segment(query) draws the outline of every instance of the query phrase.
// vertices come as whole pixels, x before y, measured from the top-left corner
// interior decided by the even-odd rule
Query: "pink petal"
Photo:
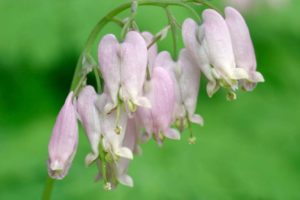
[[[120,81],[120,75],[121,59],[120,61],[121,48],[119,43],[115,36],[111,34],[108,34],[103,37],[99,45],[98,50],[98,56],[100,67],[101,72],[104,80],[105,82],[105,86],[107,89],[112,101],[112,104],[115,106],[117,102],[117,98],[119,89]]]
[[[182,29],[182,33],[185,46],[195,63],[200,69],[201,71],[209,81],[207,85],[207,92],[209,96],[211,96],[218,90],[218,86],[216,82],[215,78],[212,73],[208,55],[205,48],[203,43],[204,38],[204,34],[203,27],[199,28],[198,24],[193,20],[191,19],[186,19],[183,24]]]
[[[170,53],[166,51],[162,51],[164,52],[160,52],[157,57],[155,62],[155,66],[160,67],[161,67],[167,70],[171,78],[172,78],[175,91],[175,96],[176,102],[175,104],[173,122],[178,116],[182,115],[182,112],[181,105],[183,101],[181,96],[180,85],[179,87],[179,82],[178,80],[180,79],[182,71],[180,65],[177,64],[171,57]]]
[[[93,154],[95,155],[89,155],[89,161],[92,162],[94,157],[95,160],[99,154],[98,150],[101,134],[100,122],[100,118],[99,113],[96,107],[95,103],[98,98],[98,96],[96,92],[92,86],[87,86],[82,89],[82,90],[79,95],[77,103],[77,111],[84,128],[87,135],[92,148]]]
[[[157,135],[160,131],[163,132],[168,130],[170,125],[171,125],[173,112],[175,104],[175,96],[174,85],[173,81],[168,72],[164,69],[160,67],[155,67],[153,71],[151,90],[149,97],[152,106],[151,109],[153,124],[153,132]]]
[[[74,156],[76,152],[78,140],[78,130],[76,114],[76,109],[72,101],[73,97],[73,92],[70,92],[66,100],[57,117],[49,144],[48,149],[49,153],[48,168],[49,176],[55,179],[63,179],[66,175],[72,162]]]
[[[264,81],[263,76],[259,73],[255,71],[257,66],[255,53],[250,34],[246,23],[243,17],[238,11],[228,6],[225,10],[226,22],[230,32],[235,58],[235,60],[237,67],[244,69],[247,71],[249,77],[248,80],[253,83],[262,82]],[[251,89],[253,88],[248,88]]]
[[[180,89],[182,97],[182,100],[187,111],[189,117],[193,115],[195,112],[197,104],[199,88],[200,84],[200,71],[197,67],[193,61],[193,60],[190,55],[186,49],[183,49],[180,53],[178,62],[182,69],[182,73],[180,77]]]
[[[147,57],[147,46],[142,36],[138,32],[132,31],[127,34],[124,42],[122,45],[121,63],[121,67],[122,91],[124,100],[132,100],[135,104],[141,96],[144,82],[146,77]]]

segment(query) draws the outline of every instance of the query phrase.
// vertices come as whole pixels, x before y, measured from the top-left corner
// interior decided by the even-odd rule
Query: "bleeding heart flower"
[[[231,37],[235,57],[236,67],[242,68],[246,70],[248,74],[248,79],[240,81],[244,89],[248,91],[253,90],[258,82],[264,82],[264,78],[263,78],[262,74],[256,71],[257,65],[255,53],[252,42],[250,34],[246,23],[244,19],[241,15],[236,9],[229,7],[225,8],[225,18]]]
[[[171,58],[170,53],[166,51],[162,52],[158,55],[156,60],[155,65],[156,66],[162,67],[167,70],[174,83],[176,101],[173,116],[173,122],[175,121],[179,123],[180,130],[183,130],[185,119],[195,123],[203,125],[203,120],[201,116],[195,114],[199,89],[200,81],[200,71],[188,53],[186,49],[182,49],[180,53],[178,62],[176,62]]]
[[[106,93],[102,93],[98,98],[96,102],[97,107],[100,112],[101,129],[101,133],[103,136],[103,147],[105,151],[109,153],[113,160],[118,160],[119,157],[125,157],[123,158],[133,159],[133,155],[131,151],[131,150],[126,147],[123,147],[123,143],[127,122],[128,117],[127,114],[122,110],[115,110],[109,113],[104,112],[104,108],[109,98],[109,97]]]
[[[105,112],[107,113],[117,106],[119,98],[125,102],[130,111],[135,111],[135,106],[139,106],[150,107],[149,101],[144,97],[142,95],[142,90],[146,75],[147,59],[147,46],[143,37],[137,31],[132,31],[127,33],[126,37],[123,43],[120,44],[113,34],[109,34],[104,36],[99,45],[98,52],[100,67],[107,90],[112,102],[108,103],[105,108]]]
[[[66,175],[71,165],[73,159],[76,152],[78,140],[78,129],[76,113],[76,109],[72,101],[73,97],[73,92],[70,92],[66,100],[57,117],[49,144],[48,149],[49,156],[48,163],[48,170],[49,176],[55,179],[63,179]]]
[[[167,70],[163,68],[159,67],[155,67],[150,81],[146,84],[145,89],[145,93],[146,97],[150,100],[151,104],[151,108],[144,108],[140,107],[138,110],[138,115],[140,116],[147,133],[150,135],[154,134],[155,138],[160,145],[164,136],[168,138],[175,139],[180,139],[180,135],[177,130],[169,128],[172,122],[173,111],[175,104],[175,94],[174,83]]]
[[[203,13],[203,23],[200,27],[191,19],[186,20],[183,25],[183,37],[186,48],[200,68],[200,69],[209,81],[207,88],[208,95],[211,96],[217,91],[220,86],[227,88],[230,90],[236,90],[238,86],[238,80],[243,79],[247,79],[248,75],[244,69],[236,68],[231,40],[228,28],[224,19],[219,13],[211,9],[206,9]]]

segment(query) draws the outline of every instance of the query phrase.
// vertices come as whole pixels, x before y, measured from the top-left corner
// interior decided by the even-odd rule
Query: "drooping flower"
[[[99,144],[101,137],[101,132],[99,111],[97,110],[96,105],[95,103],[98,97],[98,96],[96,92],[92,86],[87,86],[82,89],[82,90],[79,95],[77,102],[77,111],[81,122],[84,128],[88,138],[91,145],[92,153],[88,154],[86,158],[86,164],[90,164],[92,162],[98,157],[99,153]]]
[[[105,151],[109,153],[110,157],[114,160],[116,160],[120,157],[128,158],[129,159],[133,159],[133,156],[131,150],[126,147],[123,146],[123,143],[127,122],[128,117],[126,113],[122,110],[116,109],[118,110],[111,111],[110,113],[106,113],[104,109],[107,102],[109,98],[107,94],[103,92],[98,98],[96,102],[97,107],[100,112],[101,129],[101,133],[103,137],[102,140],[102,144]],[[118,124],[118,127],[115,125]]]
[[[231,37],[235,57],[236,67],[242,68],[246,70],[248,74],[248,79],[240,81],[243,88],[248,91],[253,90],[258,82],[263,82],[264,80],[262,74],[256,71],[257,65],[255,53],[252,42],[250,34],[246,23],[244,19],[239,12],[235,9],[231,7],[227,7],[225,10],[225,18]]]
[[[146,97],[150,100],[151,104],[151,108],[144,108],[140,107],[138,110],[138,115],[140,116],[147,133],[150,135],[154,134],[156,141],[160,144],[162,143],[162,139],[165,137],[172,139],[180,139],[180,135],[177,130],[170,128],[172,121],[173,112],[175,104],[175,92],[174,85],[173,81],[168,72],[164,68],[158,67],[154,67],[151,79],[150,81],[146,83],[145,89],[145,93]]]
[[[201,116],[195,114],[196,107],[200,82],[200,71],[188,53],[186,49],[182,49],[180,53],[179,58],[177,62],[173,61],[168,51],[161,52],[157,57],[155,64],[155,66],[159,66],[162,67],[168,71],[174,83],[176,101],[173,116],[173,121],[179,122],[178,123],[181,131],[184,127],[185,120],[189,120],[191,122],[203,125],[203,120]]]
[[[98,55],[101,71],[106,85],[107,91],[111,99],[105,108],[106,113],[107,113],[117,106],[120,98],[124,102],[125,102],[130,111],[134,111],[137,105],[138,106],[150,107],[149,101],[144,97],[142,95],[142,90],[145,79],[147,63],[147,46],[145,41],[139,32],[131,31],[127,33],[124,42],[120,44],[114,35],[110,34],[104,36],[99,45],[98,51]]]
[[[48,149],[49,156],[48,163],[48,170],[49,176],[55,179],[63,179],[67,174],[72,162],[74,156],[76,152],[78,140],[78,129],[76,113],[76,109],[73,103],[73,92],[70,92],[66,100],[57,117],[49,144]]]
[[[200,27],[191,19],[184,20],[183,29],[183,37],[186,48],[191,56],[192,56],[202,72],[205,75],[209,82],[207,88],[208,95],[211,96],[218,90],[220,86],[227,88],[230,90],[236,90],[238,86],[238,80],[243,79],[247,79],[248,75],[244,69],[236,68],[231,40],[228,28],[224,19],[219,13],[211,9],[206,9],[203,13],[203,23]]]

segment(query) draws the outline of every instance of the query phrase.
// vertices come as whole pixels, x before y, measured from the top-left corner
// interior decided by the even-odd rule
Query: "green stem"
[[[53,179],[48,176],[47,179],[44,189],[43,194],[41,200],[50,200],[51,198],[52,188],[53,190],[54,179]]]
[[[97,66],[94,66],[93,69],[96,81],[97,88],[97,92],[100,93],[102,92],[101,82],[99,72]]]
[[[169,23],[171,27],[172,38],[173,44],[173,56],[176,60],[177,56],[177,37],[176,22],[172,13],[169,8],[170,7],[166,7],[165,9]]]

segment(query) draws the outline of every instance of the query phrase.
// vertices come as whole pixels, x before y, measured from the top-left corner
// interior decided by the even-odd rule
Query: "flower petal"
[[[103,78],[105,82],[105,86],[110,96],[112,101],[113,107],[116,106],[120,82],[120,72],[121,62],[120,57],[121,51],[120,53],[121,48],[119,43],[115,36],[111,34],[108,34],[103,37],[99,45],[98,50],[98,57],[100,66],[100,70],[102,74]]]
[[[167,138],[175,140],[180,140],[180,136],[181,137],[179,132],[175,129],[168,129],[168,130],[164,132],[164,134]]]
[[[200,71],[199,69],[193,61],[190,55],[186,49],[183,49],[180,53],[178,62],[182,69],[182,73],[180,79],[180,89],[182,97],[182,100],[187,111],[188,115],[193,115],[195,112],[197,104],[199,88],[200,86]]]
[[[70,92],[66,100],[57,117],[49,144],[48,149],[49,154],[48,165],[48,170],[49,176],[55,179],[63,179],[66,175],[68,171],[73,159],[76,152],[78,140],[78,130],[76,113],[76,109],[73,103],[73,92]]]
[[[248,75],[248,81],[255,83],[264,81],[263,77],[260,73],[256,73],[256,69],[257,65],[254,49],[249,31],[246,23],[243,17],[238,11],[228,6],[225,10],[226,21],[231,37],[235,59],[237,67],[241,68],[247,71]],[[247,90],[251,90],[254,88],[249,88]]]
[[[142,36],[138,32],[132,31],[127,34],[125,40],[122,46],[121,64],[122,64],[121,70],[122,88],[123,97],[125,101],[130,100],[137,103],[137,98],[141,96],[144,82],[146,78],[147,56],[147,46]]]
[[[77,111],[79,115],[84,128],[89,140],[94,156],[89,156],[89,159],[93,158],[91,157],[97,158],[99,152],[98,148],[100,140],[101,135],[100,120],[99,112],[98,111],[95,103],[98,98],[98,96],[96,92],[92,86],[87,86],[82,89],[82,90],[79,95],[77,103]]]

